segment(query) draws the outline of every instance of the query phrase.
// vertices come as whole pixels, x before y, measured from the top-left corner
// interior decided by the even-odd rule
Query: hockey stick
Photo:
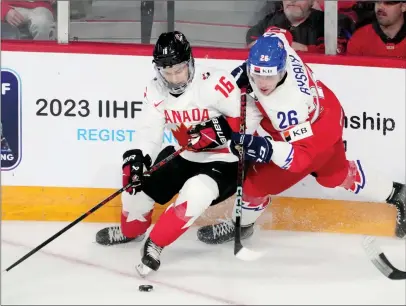
[[[240,121],[240,134],[242,135],[240,139],[239,153],[238,168],[236,197],[235,204],[234,208],[236,217],[235,226],[234,249],[234,255],[239,259],[247,261],[251,261],[256,260],[263,255],[261,252],[253,251],[243,246],[241,242],[241,218],[242,214],[243,192],[244,168],[245,163],[244,160],[243,135],[245,134],[246,126],[246,89],[242,87],[241,92]]]
[[[125,186],[115,192],[98,204],[69,224],[61,230],[39,245],[32,250],[6,269],[7,272],[34,254],[61,235],[91,214],[112,200],[123,192],[127,189],[133,185],[132,181]],[[188,146],[184,146],[164,159],[151,167],[148,171],[144,172],[144,175],[148,175],[157,170],[165,165],[170,161],[179,155],[188,148]]]
[[[393,266],[386,256],[381,250],[374,237],[368,236],[363,240],[363,246],[372,263],[388,278],[392,280],[406,280],[406,272],[398,269]]]

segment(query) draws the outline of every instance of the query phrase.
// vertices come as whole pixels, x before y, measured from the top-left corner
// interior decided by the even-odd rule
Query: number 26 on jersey
[[[296,125],[299,123],[297,117],[298,114],[297,113],[295,110],[291,110],[287,112],[286,113],[281,111],[277,113],[277,117],[279,124],[279,128],[280,130],[284,130],[288,128],[290,126]]]

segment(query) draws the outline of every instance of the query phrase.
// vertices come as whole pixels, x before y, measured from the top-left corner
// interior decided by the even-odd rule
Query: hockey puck
[[[151,285],[140,285],[139,287],[139,291],[145,292],[149,292],[153,290],[153,286]]]

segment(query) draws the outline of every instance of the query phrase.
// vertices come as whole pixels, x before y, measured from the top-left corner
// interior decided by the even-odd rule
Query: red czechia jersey
[[[151,80],[145,89],[142,113],[142,119],[136,123],[135,147],[142,150],[144,154],[148,154],[154,159],[162,148],[164,131],[165,128],[171,130],[178,143],[177,147],[186,145],[188,140],[187,131],[191,126],[221,115],[225,116],[233,130],[239,131],[240,101],[240,90],[231,74],[224,71],[214,70],[207,70],[199,73],[196,68],[195,76],[183,94],[177,97],[171,95],[166,88],[161,87],[160,83],[155,79]],[[182,158],[197,162],[205,162],[222,161],[229,162],[238,161],[237,157],[230,153],[226,143],[220,147],[209,151],[202,152],[186,151],[181,154]],[[258,125],[260,118],[250,115],[251,121],[247,121],[247,130],[252,133]],[[257,111],[253,105],[247,108],[247,115]]]
[[[297,54],[289,45],[282,31],[271,32],[265,35],[275,35],[284,41],[288,55],[286,64],[287,74],[278,87],[268,96],[263,96],[254,83],[251,83],[257,107],[263,116],[257,133],[263,136],[268,135],[272,137],[273,152],[272,161],[281,168],[294,172],[300,172],[308,168],[317,156],[330,150],[337,141],[341,141],[343,128],[343,113],[341,105],[333,93],[323,84],[317,80],[310,68],[306,66]]]

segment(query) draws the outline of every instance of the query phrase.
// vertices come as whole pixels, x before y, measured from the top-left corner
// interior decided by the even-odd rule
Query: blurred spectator
[[[70,4],[70,18],[73,19],[77,20],[78,19],[85,18],[91,9],[92,7],[92,0],[81,0],[79,1],[71,1]]]
[[[1,38],[4,39],[20,39],[20,34],[19,29],[11,25],[6,22],[1,22]]]
[[[39,1],[20,1],[2,0],[1,7],[1,12],[2,22],[5,22],[19,29],[22,37],[24,35],[28,38],[39,40],[49,40],[55,38],[55,25],[52,4],[57,0]]]
[[[247,25],[252,25],[257,24],[258,20],[262,20],[267,15],[272,14],[276,11],[278,11],[283,10],[283,6],[282,1],[266,1],[263,6],[259,11],[254,13],[250,19],[250,21]]]
[[[406,25],[405,21],[406,9],[406,1],[377,1],[375,4],[375,20],[370,24],[364,26],[356,31],[348,44],[348,54],[355,55],[378,56],[386,56],[406,58]]]
[[[375,18],[374,5],[375,1],[367,1],[363,0],[365,1],[357,1],[356,5],[353,8],[354,12],[356,12],[357,18],[355,29],[357,29],[363,26],[372,22]]]
[[[358,1],[338,1],[337,5],[338,7],[338,12],[347,16],[350,18],[355,22],[357,21],[357,15],[355,11],[353,9]],[[319,10],[324,11],[324,6],[325,0],[315,0],[313,6],[313,8]]]
[[[293,37],[292,47],[297,51],[304,51],[320,53],[324,53],[325,49],[324,42],[324,12],[312,8],[315,0],[283,0],[283,9],[267,15],[264,19],[248,30],[246,37],[247,45],[250,47],[255,40],[260,36],[271,26],[275,26],[290,31]],[[338,23],[338,53],[344,53],[346,48],[346,44],[353,30],[354,23],[345,15],[339,14]]]

